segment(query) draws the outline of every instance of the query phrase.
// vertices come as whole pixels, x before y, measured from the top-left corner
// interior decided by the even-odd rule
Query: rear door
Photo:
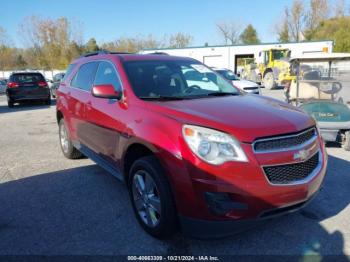
[[[18,74],[13,74],[11,77],[11,82],[17,83],[19,88],[13,89],[16,94],[17,98],[24,98],[28,99],[33,98],[47,98],[48,91],[48,87],[46,82],[42,74],[38,73],[16,73]]]
[[[86,115],[86,104],[90,99],[91,95],[90,94],[93,83],[98,65],[98,62],[93,61],[81,65],[75,75],[72,79],[70,83],[70,87],[67,94],[69,102],[68,103],[68,108],[70,116],[70,126],[73,134],[73,138],[84,144],[88,144],[88,140],[86,134],[88,125]]]

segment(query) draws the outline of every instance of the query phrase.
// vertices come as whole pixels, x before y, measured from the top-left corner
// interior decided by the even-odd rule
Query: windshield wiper
[[[147,100],[164,101],[181,100],[185,99],[186,98],[179,96],[140,96],[142,97],[138,97],[143,100]]]
[[[208,93],[207,96],[236,96],[240,95],[239,93],[223,92],[210,92],[212,93]]]

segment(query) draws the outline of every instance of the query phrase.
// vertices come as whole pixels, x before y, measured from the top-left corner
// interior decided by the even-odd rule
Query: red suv
[[[85,55],[71,64],[57,91],[57,117],[61,147],[64,155],[69,159],[79,158],[83,153],[121,180],[125,181],[130,193],[131,202],[137,218],[143,229],[155,237],[162,238],[170,235],[176,230],[179,220],[183,231],[188,235],[205,238],[225,236],[268,218],[294,211],[306,205],[319,191],[326,172],[327,158],[325,149],[314,120],[302,111],[280,101],[265,97],[243,93],[235,88],[218,74],[194,59],[157,54],[149,55],[123,54],[100,52]]]

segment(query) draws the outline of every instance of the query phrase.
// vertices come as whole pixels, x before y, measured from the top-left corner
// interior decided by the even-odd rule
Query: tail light
[[[19,84],[15,82],[9,82],[8,84],[7,82],[7,87],[10,88],[15,88],[19,87]]]
[[[40,81],[38,84],[39,87],[47,87],[48,86],[46,81]]]

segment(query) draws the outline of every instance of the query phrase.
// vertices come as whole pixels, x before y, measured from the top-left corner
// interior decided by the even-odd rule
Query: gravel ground
[[[165,255],[169,254],[220,255],[248,255],[265,254],[280,255],[287,254],[302,257],[308,254],[317,254],[321,257],[325,255],[350,255],[350,152],[344,152],[341,148],[334,146],[328,148],[329,158],[329,171],[324,184],[324,189],[310,205],[302,211],[272,220],[257,228],[225,239],[203,241],[185,238],[180,234],[167,241],[159,241],[147,235],[138,225],[134,217],[126,189],[123,184],[107,173],[88,159],[74,160],[66,160],[60,151],[55,116],[55,106],[28,105],[7,109],[5,97],[1,96],[0,102],[0,255],[24,255],[28,254],[43,255]],[[282,90],[268,91],[263,94],[281,98]]]

